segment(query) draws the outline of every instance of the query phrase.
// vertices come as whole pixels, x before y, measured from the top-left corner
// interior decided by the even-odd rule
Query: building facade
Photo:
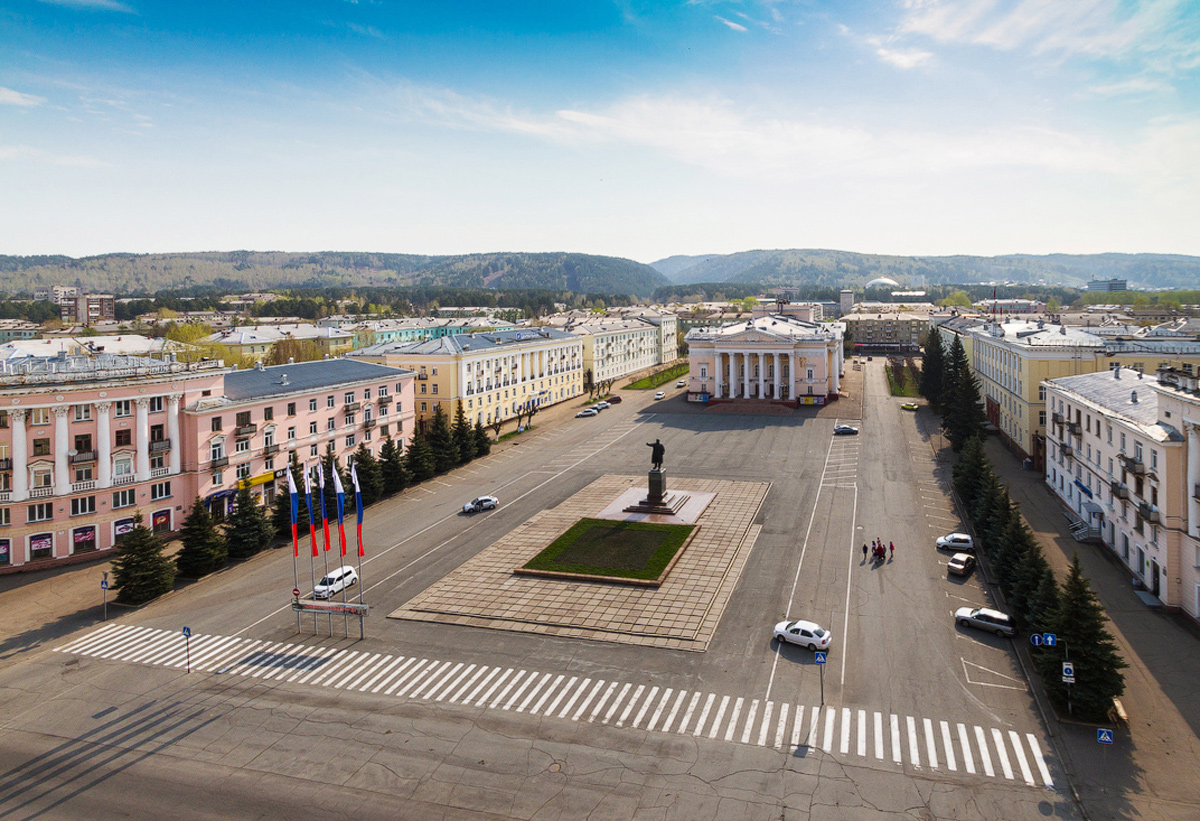
[[[318,345],[325,356],[334,357],[353,351],[355,344],[355,334],[338,328],[324,327],[306,323],[289,323],[276,325],[240,326],[220,331],[204,338],[202,342],[224,344],[231,352],[259,361],[265,357],[275,343],[287,340],[310,341]]]
[[[350,358],[408,369],[416,374],[416,417],[418,425],[427,425],[438,407],[452,420],[459,402],[470,422],[487,425],[512,419],[529,404],[544,406],[566,401],[583,393],[583,338],[558,329],[535,328],[475,334],[460,334],[420,342],[376,345],[355,352]]]
[[[78,294],[72,297],[61,297],[58,301],[62,323],[71,324],[78,324],[88,326],[99,323],[115,321],[115,301],[112,294]]]
[[[691,401],[766,399],[802,404],[822,404],[838,395],[844,367],[842,326],[837,323],[805,322],[788,316],[772,315],[717,328],[693,328],[687,335],[689,368],[688,394]]]
[[[915,353],[920,351],[921,341],[930,328],[930,318],[928,314],[902,311],[883,313],[849,313],[840,318],[846,327],[846,334],[855,351],[873,352]]]

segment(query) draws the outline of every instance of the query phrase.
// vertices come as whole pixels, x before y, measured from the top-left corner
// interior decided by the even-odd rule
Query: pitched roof
[[[241,401],[276,395],[296,393],[317,389],[331,389],[367,381],[383,381],[411,374],[408,370],[371,363],[339,358],[233,371],[224,377],[224,397],[232,401]]]

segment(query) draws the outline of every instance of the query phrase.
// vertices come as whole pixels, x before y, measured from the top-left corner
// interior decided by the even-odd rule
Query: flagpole
[[[293,548],[294,589],[299,589],[298,584],[298,493],[289,463],[287,467],[288,487],[290,507],[290,519]],[[297,623],[297,634],[301,629],[301,616],[298,609],[296,613]]]
[[[318,478],[321,503],[322,526],[324,546],[323,556],[326,578],[328,575],[328,552],[330,548],[330,541],[325,494],[325,466],[323,460],[318,457]],[[328,613],[328,625],[330,638],[332,636],[332,613]]]
[[[360,604],[364,602],[363,589],[365,585],[362,576],[362,560],[364,553],[362,537],[363,509],[361,490],[356,470],[356,466],[352,461],[351,466],[351,477],[355,492],[357,527],[357,559],[359,582],[359,596]]]
[[[315,589],[315,558],[318,552],[314,515],[314,502],[311,483],[311,470],[305,461],[304,467],[307,498],[308,517],[310,526],[310,540],[311,544],[310,559],[310,582]],[[314,610],[313,614],[314,624],[314,636],[317,631],[317,615]]]
[[[331,472],[334,485],[338,520],[338,528],[341,559],[339,563],[339,568],[343,567],[346,550],[346,541],[344,529],[344,507],[345,493],[336,464],[331,459]],[[344,634],[348,639],[348,613],[344,612]],[[344,605],[348,600],[346,586],[343,582],[342,591]]]

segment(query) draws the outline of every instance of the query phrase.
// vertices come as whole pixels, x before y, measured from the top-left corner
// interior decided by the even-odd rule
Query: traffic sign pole
[[[108,575],[108,571],[103,571],[103,578],[101,582],[103,613],[103,620],[107,621],[107,603]]]
[[[186,670],[189,675],[190,673],[190,640],[191,632],[189,627],[184,626],[182,632],[185,639],[186,665]]]
[[[814,661],[819,666],[820,672],[821,700],[821,706],[824,706],[824,672],[827,661],[827,654],[824,652],[814,652]]]

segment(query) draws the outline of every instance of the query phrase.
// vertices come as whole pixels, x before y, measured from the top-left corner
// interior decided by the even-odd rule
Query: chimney
[[[1136,391],[1131,391],[1131,403],[1136,404],[1138,403],[1138,397]]]
[[[1120,366],[1117,366],[1119,367],[1113,369],[1114,377],[1115,379],[1119,380],[1120,378]]]

